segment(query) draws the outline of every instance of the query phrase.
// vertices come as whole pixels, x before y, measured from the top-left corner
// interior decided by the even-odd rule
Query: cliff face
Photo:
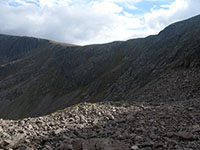
[[[0,33],[0,63],[2,64],[13,61],[18,59],[23,58],[31,51],[40,47],[43,45],[47,44],[48,42],[47,40],[35,39],[37,38],[21,37],[14,36],[2,35]]]
[[[0,117],[13,118],[19,118],[42,115],[55,111],[80,102],[89,101],[94,102],[107,100],[108,101],[112,100],[116,101],[120,100],[139,101],[168,101],[171,99],[175,100],[188,99],[185,94],[185,90],[180,90],[183,86],[187,87],[187,93],[196,97],[200,95],[199,91],[200,83],[194,81],[199,78],[200,54],[200,15],[196,17],[180,22],[171,25],[156,35],[145,38],[131,40],[123,42],[115,42],[106,44],[98,45],[80,46],[68,45],[52,42],[47,40],[24,37],[17,37],[4,35],[0,35]],[[179,95],[174,96],[171,91],[178,91]],[[165,86],[169,88],[168,92],[165,92]],[[171,83],[176,83],[173,87]],[[186,82],[186,75],[188,81]]]

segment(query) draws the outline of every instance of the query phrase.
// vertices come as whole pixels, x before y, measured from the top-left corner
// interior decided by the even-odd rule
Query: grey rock
[[[19,146],[19,144],[23,143],[23,142],[25,139],[25,135],[23,134],[18,134],[17,136],[13,136],[12,139],[7,140],[3,141],[3,143],[1,147],[6,148],[17,148],[15,147]]]
[[[139,147],[136,145],[132,146],[131,145],[131,150],[139,150]]]
[[[3,129],[0,125],[0,132],[3,132]]]
[[[60,143],[60,146],[55,149],[62,150],[74,150],[73,146],[70,144],[64,143]]]
[[[45,145],[45,148],[42,150],[53,150],[53,148],[49,145]]]
[[[178,136],[180,139],[185,140],[197,140],[197,136],[196,138],[192,133],[188,132],[180,131],[182,132],[179,132],[175,135]]]
[[[196,125],[191,128],[191,129],[193,133],[196,132],[200,132],[200,126],[198,125]]]
[[[153,149],[156,149],[161,148],[165,145],[164,144],[163,142],[155,142],[153,145]]]
[[[82,150],[82,147],[84,140],[80,139],[76,139],[72,141],[72,145],[74,150]]]

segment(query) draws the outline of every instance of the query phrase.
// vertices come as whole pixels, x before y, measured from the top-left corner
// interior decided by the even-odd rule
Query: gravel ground
[[[166,104],[164,103],[156,105],[152,105],[145,103],[109,102],[104,102],[92,104],[88,103],[79,104],[68,108],[64,110],[61,110],[49,115],[35,118],[27,118],[20,120],[0,120],[0,149],[7,149],[27,150],[40,149],[49,150],[53,149],[68,150],[126,150],[130,149],[134,150],[139,149],[149,150],[154,149],[176,149],[185,150],[200,149],[200,99],[193,99],[185,101],[181,101],[171,104]]]

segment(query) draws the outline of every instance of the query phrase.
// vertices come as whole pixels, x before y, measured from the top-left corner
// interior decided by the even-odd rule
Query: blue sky
[[[200,14],[200,0],[0,0],[0,33],[5,34],[40,37],[61,42],[71,43],[83,45],[87,44],[102,43],[118,40],[126,40],[134,38],[143,37],[153,34],[156,34],[170,24],[196,15]]]

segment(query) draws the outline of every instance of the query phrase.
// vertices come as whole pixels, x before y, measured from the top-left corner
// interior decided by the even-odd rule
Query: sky
[[[200,0],[0,0],[0,33],[3,34],[37,37],[56,41],[81,45],[104,43],[121,40],[125,40],[143,37],[154,34],[157,34],[167,26],[172,23],[186,19],[196,15],[200,14]]]

